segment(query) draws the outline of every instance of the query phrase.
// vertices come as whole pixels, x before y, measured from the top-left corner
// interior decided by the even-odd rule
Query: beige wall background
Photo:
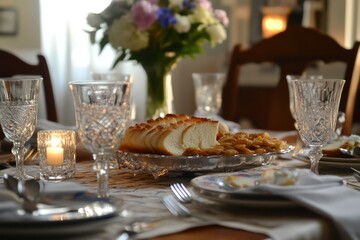
[[[18,30],[17,35],[13,36],[0,36],[0,48],[8,50],[18,54],[28,61],[35,61],[34,53],[38,53],[41,52],[40,22],[40,13],[39,0],[0,0],[0,8],[12,7],[17,10],[18,18]]]

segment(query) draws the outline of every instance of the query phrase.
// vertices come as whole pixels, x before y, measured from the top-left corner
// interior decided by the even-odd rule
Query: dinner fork
[[[191,216],[191,212],[185,206],[179,202],[171,195],[170,195],[162,198],[162,202],[165,206],[174,216],[183,217],[189,217]]]
[[[183,183],[175,183],[169,186],[175,195],[179,200],[179,201],[184,203],[188,203],[192,201],[192,197],[190,192],[189,191],[185,186]]]

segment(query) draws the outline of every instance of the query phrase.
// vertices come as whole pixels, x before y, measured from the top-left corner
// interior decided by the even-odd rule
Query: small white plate
[[[193,193],[192,197],[195,203],[200,206],[205,207],[208,209],[216,208],[217,209],[233,211],[237,209],[236,207],[264,208],[295,208],[300,207],[296,203],[291,201],[285,200],[257,200],[251,199],[253,200],[239,199],[222,199],[216,198],[212,199],[208,197],[203,197],[195,193]]]
[[[225,178],[230,175],[235,176],[242,176],[249,179],[259,179],[259,178],[263,169],[260,168],[254,169],[232,173],[209,174],[197,177],[191,180],[192,189],[197,197],[196,201],[201,204],[214,205],[236,205],[254,207],[293,207],[297,205],[290,200],[280,196],[272,195],[268,193],[254,191],[251,187],[247,188],[235,188],[230,186],[225,183]]]

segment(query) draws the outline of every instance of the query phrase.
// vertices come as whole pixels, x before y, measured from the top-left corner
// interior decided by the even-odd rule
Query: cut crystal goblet
[[[323,155],[321,149],[321,147],[331,139],[333,135],[337,121],[340,99],[345,80],[337,79],[303,79],[299,80],[294,80],[295,114],[296,112],[297,129],[302,140],[310,149],[308,156],[311,163],[311,171],[318,174],[318,169],[319,161]]]

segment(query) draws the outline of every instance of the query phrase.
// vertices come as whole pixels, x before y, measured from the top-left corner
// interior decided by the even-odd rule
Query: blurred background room
[[[37,62],[36,54],[41,53],[46,57],[51,75],[58,115],[58,122],[65,125],[74,125],[75,121],[72,101],[68,87],[70,81],[90,79],[90,72],[99,71],[109,71],[115,58],[114,50],[107,45],[103,52],[99,55],[99,47],[90,43],[86,18],[90,12],[96,13],[102,11],[112,1],[108,0],[25,0],[0,0],[0,48],[14,53],[29,62]],[[195,72],[227,72],[230,54],[234,45],[240,43],[245,48],[249,47],[263,39],[285,29],[286,25],[300,25],[316,29],[331,36],[344,47],[351,48],[356,40],[360,40],[360,3],[356,0],[244,0],[213,0],[214,7],[223,8],[227,13],[230,21],[227,30],[227,39],[221,44],[213,48],[208,44],[204,45],[204,53],[198,55],[193,59],[181,59],[172,73],[172,83],[174,91],[174,101],[176,113],[194,114],[195,108],[194,89],[191,74]],[[137,120],[145,119],[146,77],[144,70],[138,65],[133,62],[125,62],[117,65],[115,70],[130,73],[134,76],[134,86]],[[276,84],[278,71],[274,66],[264,64],[260,66],[250,65],[241,71],[241,86],[267,86]],[[342,72],[343,66],[335,64],[328,66],[315,66],[308,72],[321,74],[325,77],[342,78]],[[43,105],[40,109],[40,119],[45,115]]]

